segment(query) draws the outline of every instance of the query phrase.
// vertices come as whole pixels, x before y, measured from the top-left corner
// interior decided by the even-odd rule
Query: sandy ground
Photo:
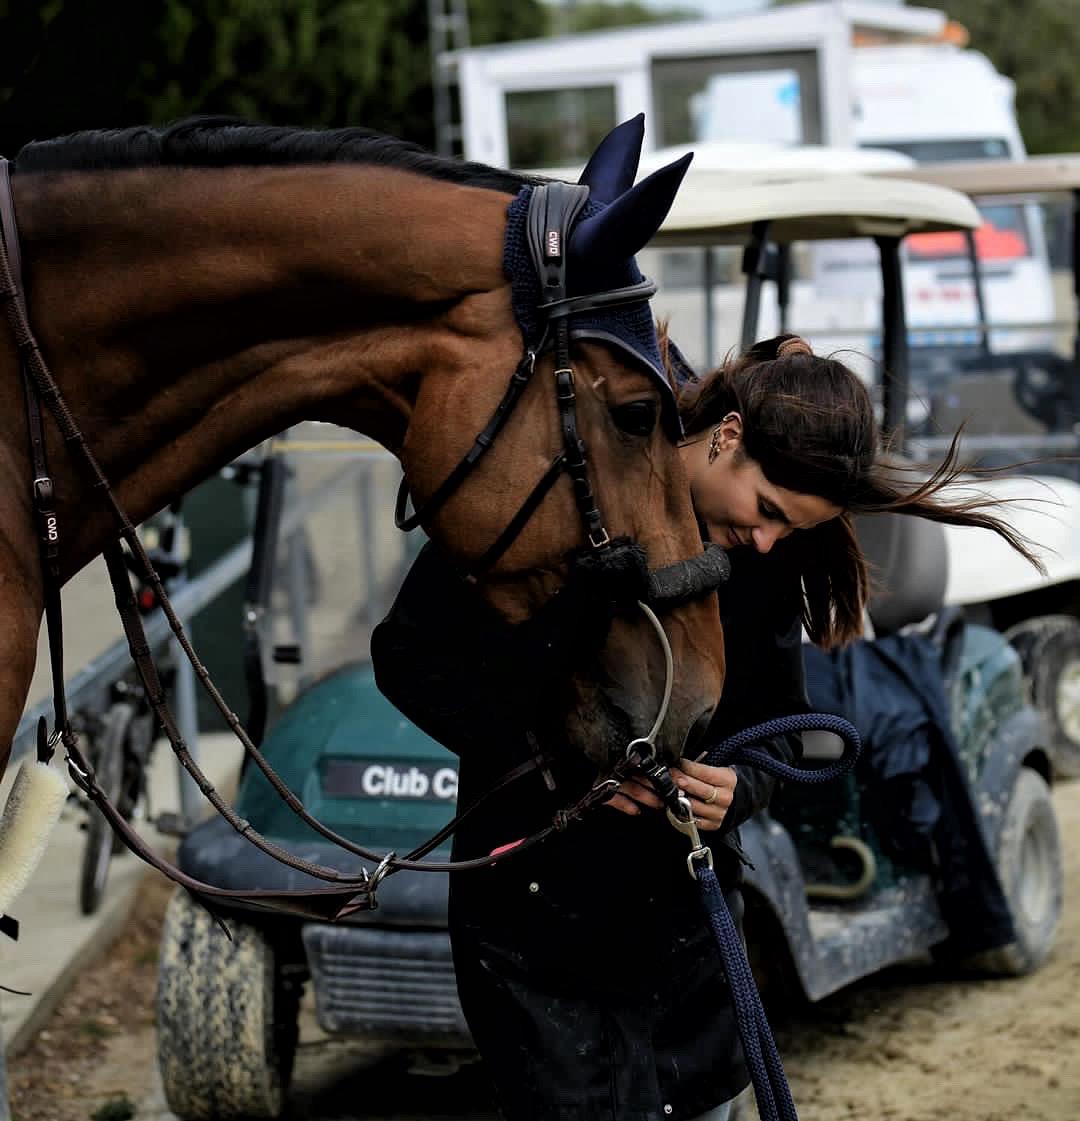
[[[947,1121],[1080,1121],[1080,781],[1059,785],[1054,794],[1066,864],[1065,911],[1052,955],[1040,971],[1023,979],[957,981],[927,965],[891,970],[809,1008],[777,1032],[801,1121]]]
[[[1080,780],[1054,791],[1066,861],[1066,909],[1054,952],[1040,972],[1020,980],[958,980],[929,965],[915,964],[888,971],[789,1017],[775,1026],[802,1121],[1080,1121],[1080,905]],[[127,1117],[155,1121],[165,1118],[155,1086],[152,1014],[157,936],[169,886],[151,877],[127,929],[94,969],[85,974],[31,1049],[11,1062],[13,1116],[21,1121],[78,1121]],[[474,1071],[443,1079],[423,1079],[430,1089],[413,1093],[398,1068],[377,1088],[367,1073],[365,1118],[491,1117],[490,1106]],[[356,1116],[356,1081],[350,1087],[340,1061],[327,1054],[328,1043],[307,1029],[296,1069],[305,1094],[293,1117]],[[375,1057],[355,1053],[350,1062],[366,1065]],[[308,1107],[318,1098],[326,1108]]]

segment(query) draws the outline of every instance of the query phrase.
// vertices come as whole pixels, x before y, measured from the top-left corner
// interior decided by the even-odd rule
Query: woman
[[[727,987],[693,881],[686,873],[686,840],[668,825],[654,791],[629,781],[600,809],[533,849],[484,870],[451,876],[450,929],[462,1006],[508,1121],[661,1121],[694,1118],[725,1121],[731,1101],[748,1082]],[[855,512],[894,511],[994,529],[1028,557],[1025,543],[975,501],[949,505],[939,491],[956,476],[955,450],[929,480],[913,483],[879,454],[879,436],[867,390],[843,363],[813,355],[806,341],[788,334],[762,343],[683,393],[684,460],[704,537],[728,549],[733,573],[718,597],[728,656],[724,692],[706,737],[707,744],[761,720],[807,710],[801,652],[802,631],[827,648],[860,636],[869,578],[850,523]],[[373,634],[372,651],[378,684],[406,715],[461,756],[460,805],[469,806],[503,774],[539,751],[529,727],[537,707],[590,644],[602,642],[611,615],[602,590],[571,583],[531,621],[510,628],[493,617],[429,546],[408,575],[391,615]],[[538,828],[586,789],[596,775],[583,757],[555,756],[471,814],[455,836],[454,859],[481,856]],[[741,914],[739,824],[767,806],[774,783],[758,771],[682,761],[673,772],[713,850],[716,871],[736,921]],[[776,757],[790,763],[801,754],[797,736],[766,745]]]

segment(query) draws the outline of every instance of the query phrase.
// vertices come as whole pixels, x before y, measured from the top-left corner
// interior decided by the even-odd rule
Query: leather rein
[[[401,870],[448,872],[484,867],[504,857],[504,850],[471,860],[434,863],[422,860],[484,801],[520,777],[547,764],[540,754],[507,773],[485,794],[421,846],[404,856],[373,852],[331,830],[310,815],[269,764],[211,680],[193,648],[138,535],[68,409],[42,355],[29,322],[8,161],[0,159],[0,303],[13,334],[24,384],[32,469],[32,504],[39,545],[54,700],[54,730],[48,735],[43,717],[37,729],[37,760],[48,764],[62,742],[71,779],[104,815],[126,848],[207,904],[212,900],[331,921],[376,906],[375,890],[386,874]],[[150,705],[178,760],[213,806],[240,835],[279,862],[330,885],[296,890],[226,889],[192,878],[152,849],[107,798],[81,748],[69,718],[64,684],[60,565],[61,531],[46,453],[42,406],[51,414],[72,456],[85,465],[115,519],[119,532],[103,551],[123,629]],[[464,460],[413,517],[404,518],[407,489],[399,494],[397,522],[405,529],[420,523],[451,496],[493,441],[521,395],[553,324],[556,392],[564,449],[472,572],[483,572],[507,549],[562,472],[570,477],[589,546],[598,552],[613,547],[589,485],[584,443],[578,435],[567,317],[575,311],[646,299],[656,290],[651,280],[589,296],[567,297],[564,249],[570,227],[588,198],[588,188],[555,183],[535,188],[529,212],[529,244],[548,299],[541,307],[547,319],[542,339],[522,359],[498,408]],[[295,814],[327,840],[377,867],[350,874],[295,856],[262,835],[227,804],[196,764],[169,709],[130,583],[120,541],[127,544],[156,595],[172,631],[201,682],[248,755]],[[629,745],[625,756],[577,801],[554,815],[550,824],[506,849],[523,853],[609,797],[632,768],[649,763],[652,741],[662,723],[671,686],[670,650],[659,619],[642,603],[665,648],[669,670],[664,703],[650,735]],[[724,551],[714,547],[703,554],[649,574],[649,600],[674,603],[710,593],[728,576]]]

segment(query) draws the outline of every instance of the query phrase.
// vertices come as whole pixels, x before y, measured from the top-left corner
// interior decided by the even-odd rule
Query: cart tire
[[[229,918],[230,941],[208,913],[181,889],[171,899],[165,918],[160,955],[157,1000],[158,1060],[168,1107],[183,1121],[278,1118],[282,1115],[297,1042],[299,992],[283,984],[273,945],[258,928]]]
[[[136,712],[132,704],[122,701],[112,705],[105,714],[95,750],[91,756],[98,784],[114,807],[121,801],[125,761],[125,744]],[[86,916],[96,912],[104,896],[115,840],[113,830],[100,810],[91,803],[88,808],[87,830],[81,865],[79,900],[81,912]]]
[[[1023,976],[1041,967],[1053,944],[1063,905],[1063,863],[1058,826],[1048,785],[1040,774],[1028,767],[1020,767],[1005,814],[998,856],[998,867],[1017,937],[1015,942],[980,956],[978,964],[994,973],[1010,976]]]
[[[1004,634],[1018,653],[1031,689],[1033,702],[1046,719],[1050,738],[1049,746],[1056,772],[1064,777],[1080,777],[1080,620],[1070,615],[1049,615],[1023,621]]]

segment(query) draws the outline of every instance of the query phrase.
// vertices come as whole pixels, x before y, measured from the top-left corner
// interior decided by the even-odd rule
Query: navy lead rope
[[[702,902],[715,938],[732,995],[736,1021],[754,1090],[761,1121],[799,1121],[783,1066],[741,940],[721,890],[710,859],[691,855],[691,866],[700,886]],[[833,781],[855,766],[861,747],[860,735],[851,723],[837,716],[815,713],[778,718],[750,727],[710,748],[700,761],[712,766],[749,765],[783,780],[812,785]],[[782,735],[814,730],[833,732],[845,742],[841,758],[825,766],[810,770],[793,767],[752,746]]]

